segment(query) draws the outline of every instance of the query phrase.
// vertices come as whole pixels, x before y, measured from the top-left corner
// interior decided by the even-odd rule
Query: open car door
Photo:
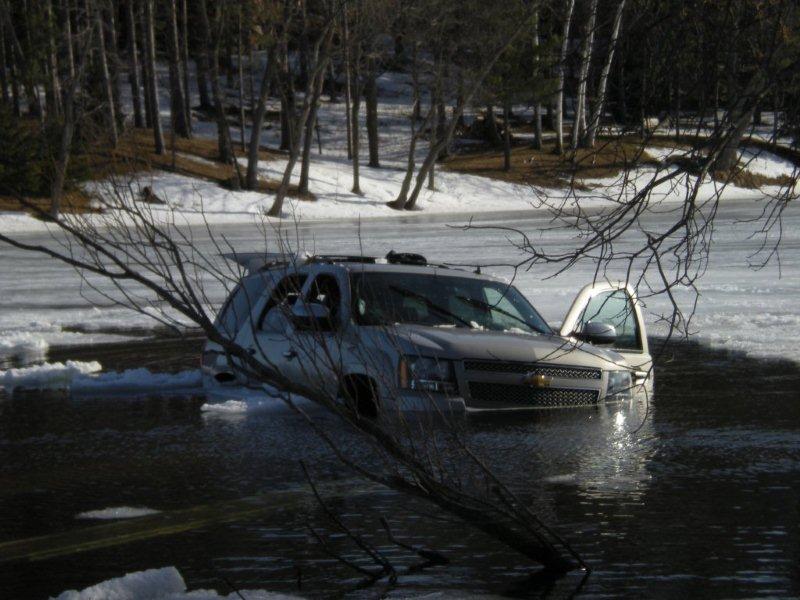
[[[586,286],[578,294],[564,319],[560,333],[564,337],[582,338],[585,327],[589,322],[613,325],[616,332],[616,340],[607,346],[624,356],[628,364],[634,371],[634,383],[652,385],[652,363],[645,326],[640,304],[633,288],[624,282],[597,282]]]

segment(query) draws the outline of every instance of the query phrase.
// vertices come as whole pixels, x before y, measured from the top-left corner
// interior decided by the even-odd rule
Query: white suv
[[[624,283],[598,283],[587,286],[577,295],[559,331],[552,330],[515,286],[472,271],[430,264],[420,255],[391,253],[385,258],[334,256],[308,256],[250,253],[225,256],[246,267],[246,273],[219,313],[216,326],[239,345],[289,379],[319,387],[321,391],[357,401],[359,409],[369,416],[387,410],[511,410],[590,405],[628,398],[635,387],[652,384],[652,362],[640,307],[633,290]],[[229,385],[262,385],[251,381],[219,345],[208,342],[202,360],[205,384],[212,390]]]

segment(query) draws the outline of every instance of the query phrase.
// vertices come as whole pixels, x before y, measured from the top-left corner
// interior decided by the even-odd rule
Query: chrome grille
[[[599,394],[599,390],[589,390],[554,388],[534,388],[529,386],[472,381],[468,383],[472,401],[467,405],[475,408],[528,407],[584,406],[597,404]]]
[[[466,360],[463,367],[468,371],[478,371],[500,373],[514,373],[542,375],[557,378],[601,380],[601,373],[599,369],[575,367],[563,367],[543,365],[537,363],[472,360]]]

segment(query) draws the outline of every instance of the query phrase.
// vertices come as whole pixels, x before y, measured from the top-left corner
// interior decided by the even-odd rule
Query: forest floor
[[[647,141],[646,148],[639,136],[599,137],[595,148],[581,148],[556,154],[554,141],[546,141],[540,149],[533,149],[529,143],[516,143],[510,152],[510,169],[504,170],[505,155],[503,149],[493,148],[473,150],[449,156],[444,162],[444,168],[453,171],[492,178],[503,181],[553,189],[573,187],[579,190],[590,190],[593,185],[586,180],[617,178],[634,168],[663,166],[662,161],[654,155],[656,148],[667,152],[666,162],[678,163],[683,160],[682,154],[689,152],[705,140],[696,138],[679,139],[669,136],[655,136]],[[710,174],[713,180],[743,188],[755,189],[767,186],[784,186],[792,183],[792,178],[787,173],[773,174],[755,173],[744,164],[730,173],[714,172]],[[790,159],[796,165],[800,165],[800,153],[792,151],[784,159]]]

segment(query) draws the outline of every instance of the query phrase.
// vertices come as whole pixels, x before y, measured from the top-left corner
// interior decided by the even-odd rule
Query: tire
[[[378,406],[379,404],[377,390],[373,381],[364,376],[350,376],[345,379],[342,388],[342,396],[346,404],[358,414],[358,416],[370,419],[374,419],[378,417]]]

